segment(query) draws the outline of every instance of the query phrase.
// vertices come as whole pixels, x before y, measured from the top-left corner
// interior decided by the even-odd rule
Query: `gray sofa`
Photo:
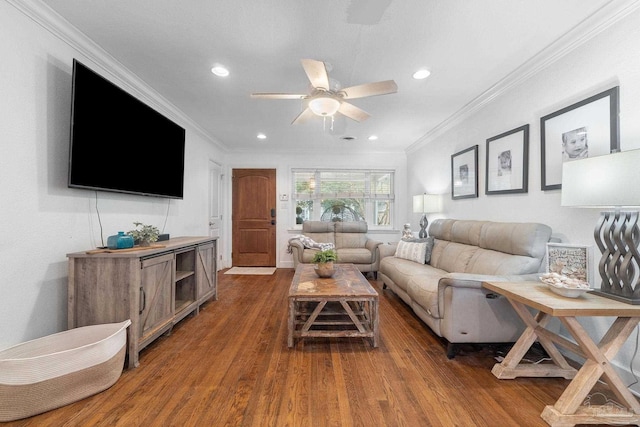
[[[366,221],[340,222],[310,221],[304,221],[301,234],[319,243],[333,243],[338,255],[338,263],[352,263],[363,273],[370,272],[377,273],[379,265],[379,255],[378,246],[383,243],[370,239],[367,235],[368,228]],[[289,240],[289,248],[293,256],[294,268],[300,263],[311,263],[314,255],[319,249],[305,247],[301,240],[294,238]]]
[[[447,356],[452,359],[456,353],[456,343],[489,343],[514,342],[524,329],[524,325],[507,300],[482,288],[482,281],[506,281],[537,280],[543,266],[547,243],[551,238],[552,229],[544,224],[530,223],[514,223],[445,219],[432,221],[429,230],[433,243],[429,262],[424,264],[395,256],[397,244],[380,246],[381,258],[378,276],[380,280],[410,306],[417,316],[432,329],[434,333],[448,341]]]

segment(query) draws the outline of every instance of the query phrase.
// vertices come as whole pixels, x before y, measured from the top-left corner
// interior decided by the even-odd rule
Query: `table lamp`
[[[602,254],[598,267],[602,282],[601,289],[593,292],[606,297],[634,305],[640,304],[640,243],[639,212],[623,208],[640,208],[640,149],[583,159],[562,163],[562,190],[561,205],[566,206],[608,209],[602,212],[594,231],[595,242]]]
[[[423,215],[419,222],[420,228],[419,237],[424,239],[428,235],[426,230],[428,223],[426,214],[429,213],[442,212],[442,200],[440,195],[423,193],[425,194],[413,196],[413,213],[422,213]]]

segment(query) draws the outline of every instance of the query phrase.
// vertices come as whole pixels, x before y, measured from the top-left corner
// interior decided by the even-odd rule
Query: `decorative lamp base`
[[[602,296],[635,305],[640,305],[640,253],[639,249],[640,243],[639,212],[631,212],[609,211],[602,213],[594,231],[595,242],[602,254],[598,267],[602,282],[600,290],[592,291]]]
[[[422,218],[421,218],[419,223],[420,227],[419,238],[425,238],[429,235],[428,234],[426,230],[428,223],[427,217],[426,214],[423,214]]]

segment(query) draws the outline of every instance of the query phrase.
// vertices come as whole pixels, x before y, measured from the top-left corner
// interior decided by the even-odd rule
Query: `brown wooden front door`
[[[276,263],[276,201],[276,169],[233,169],[232,176],[232,266],[268,266],[275,267]]]

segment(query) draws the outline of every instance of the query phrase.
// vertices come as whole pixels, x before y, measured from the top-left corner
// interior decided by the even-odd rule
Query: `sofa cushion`
[[[445,274],[446,272],[428,267],[424,265],[408,260],[391,256],[382,259],[380,263],[380,271],[384,271],[384,274],[397,286],[401,289],[407,292],[409,279],[413,277],[422,275],[426,272],[438,271],[438,274]]]
[[[305,221],[302,228],[303,234],[307,235],[309,233],[335,233],[335,222],[311,221]]]
[[[439,269],[426,267],[420,274],[413,275],[409,280],[407,284],[407,292],[411,299],[413,304],[417,304],[431,316],[435,318],[443,317],[439,311],[438,296],[438,283],[440,279],[448,273]]]
[[[450,272],[467,272],[468,265],[474,254],[479,249],[478,247],[464,244],[439,240],[436,238],[433,249],[431,259],[431,265],[437,268]]]
[[[543,259],[546,251],[546,244],[549,240],[552,232],[551,228],[543,224],[531,223],[503,223],[487,222],[482,229],[479,245],[479,247],[511,254],[536,258]]]
[[[309,238],[318,243],[330,243],[336,246],[335,243],[334,233],[332,232],[330,233],[305,233],[304,235]]]
[[[353,221],[349,222],[338,222],[334,223],[335,225],[335,233],[367,233],[368,229],[367,222],[365,221]]]
[[[491,275],[515,275],[537,273],[540,266],[539,260],[537,259],[519,255],[510,255],[502,252],[479,248],[473,255],[467,264],[467,268],[464,273]]]
[[[425,259],[427,248],[427,242],[414,242],[400,241],[396,248],[395,257],[405,259],[421,264],[425,264]]]
[[[373,257],[371,251],[365,248],[359,247],[361,248],[341,248],[337,249],[339,263],[365,264],[369,264],[373,262]]]
[[[331,243],[335,245],[335,223],[331,222],[311,221],[306,221],[303,223],[302,234],[319,243]]]
[[[368,238],[366,234],[362,233],[335,233],[335,240],[336,248],[363,248],[365,245]]]

